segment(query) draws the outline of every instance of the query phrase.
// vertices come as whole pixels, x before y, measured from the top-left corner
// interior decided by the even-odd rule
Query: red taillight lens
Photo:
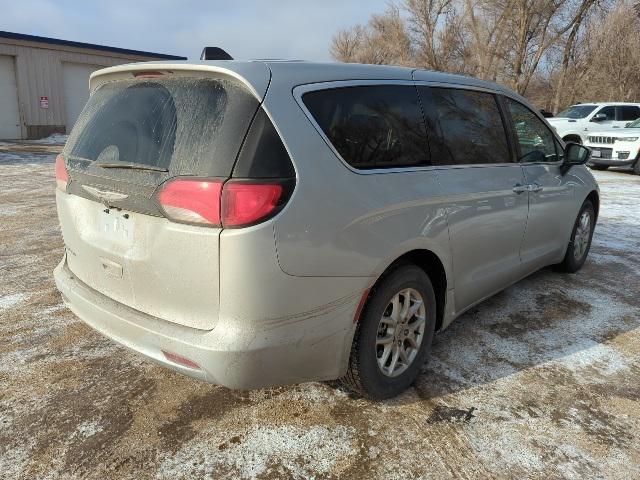
[[[231,181],[225,184],[222,193],[222,205],[221,212],[223,227],[239,227],[254,224],[269,216],[278,208],[283,192],[283,186],[279,184],[253,183],[237,182]]]
[[[232,180],[225,182],[221,180],[202,180],[179,178],[167,182],[158,193],[157,199],[167,217],[172,220],[185,223],[204,224],[212,226],[221,226],[225,228],[236,228],[252,225],[271,217],[282,207],[287,196],[291,191],[290,182],[275,183],[253,182]]]
[[[169,218],[180,222],[206,224],[220,226],[220,202],[223,180],[205,180],[177,179],[167,183],[158,194],[158,201]]]
[[[69,178],[64,159],[63,155],[57,155],[55,162],[55,172],[57,188],[65,193]]]

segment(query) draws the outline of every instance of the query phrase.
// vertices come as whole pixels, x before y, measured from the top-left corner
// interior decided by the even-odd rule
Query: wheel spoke
[[[406,339],[410,344],[411,347],[418,350],[419,346],[413,334],[408,336],[407,335]]]
[[[380,322],[382,324],[389,325],[387,326],[395,327],[397,324],[397,320],[392,317],[384,316],[383,316]]]
[[[407,366],[409,365],[409,361],[406,350],[403,344],[399,349],[399,358],[403,364]]]
[[[411,304],[410,295],[410,291],[406,290],[402,292],[403,298],[402,308],[400,312],[400,319],[403,320],[407,319],[407,315],[410,308],[410,302]]]
[[[388,344],[390,345],[385,346],[382,356],[378,359],[379,366],[384,370],[386,368],[385,366],[390,355],[394,349],[394,345],[392,344]]]
[[[377,338],[376,343],[378,345],[387,345],[392,343],[394,339],[393,335],[385,335],[387,336],[381,338]]]
[[[583,231],[588,229],[589,225],[589,217],[587,213],[585,212],[582,217],[581,220],[581,226]]]
[[[396,367],[399,358],[400,352],[401,349],[396,345],[395,346],[390,364],[388,370],[388,371],[391,375],[393,373]]]
[[[424,315],[419,315],[421,316],[415,316],[415,320],[414,321],[409,323],[408,326],[410,327],[411,331],[415,331],[422,327],[423,323],[424,325],[426,321],[426,319]]]
[[[391,302],[392,303],[392,307],[391,318],[396,322],[401,319],[400,312],[401,307],[400,302],[400,296],[398,292],[393,298]]]
[[[415,300],[414,304],[409,308],[407,315],[407,319],[411,319],[418,311],[422,305],[422,301],[420,300]]]

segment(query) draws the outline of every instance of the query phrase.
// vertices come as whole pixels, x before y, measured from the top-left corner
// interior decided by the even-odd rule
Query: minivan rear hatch
[[[119,72],[115,80],[103,82],[95,89],[77,122],[62,153],[69,177],[65,194],[57,194],[58,211],[67,254],[67,266],[82,281],[100,293],[132,308],[168,321],[199,329],[212,329],[219,315],[219,227],[173,222],[165,217],[156,194],[168,180],[178,177],[197,179],[226,179],[230,176],[242,142],[264,94],[258,95],[234,76],[212,72],[156,70]]]

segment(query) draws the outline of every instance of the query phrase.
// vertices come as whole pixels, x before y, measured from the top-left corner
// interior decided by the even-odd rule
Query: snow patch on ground
[[[352,448],[350,432],[343,426],[332,428],[318,425],[304,429],[288,425],[278,427],[254,426],[243,436],[232,441],[224,449],[216,448],[210,437],[185,445],[177,454],[166,459],[158,474],[158,478],[183,478],[185,465],[192,466],[195,462],[199,463],[198,477],[205,475],[215,478],[231,470],[235,472],[236,478],[253,478],[269,474],[280,477],[303,479],[329,475],[340,457],[348,454]]]
[[[11,294],[5,295],[0,296],[0,311],[7,310],[16,306],[24,302],[27,298],[26,294],[20,293]]]
[[[99,421],[93,420],[89,420],[91,421],[86,421],[82,423],[76,428],[75,435],[82,438],[88,438],[102,431],[103,431],[103,427]]]

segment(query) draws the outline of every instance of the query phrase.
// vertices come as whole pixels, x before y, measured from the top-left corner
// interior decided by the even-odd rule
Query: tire
[[[607,165],[589,165],[589,168],[594,169],[592,170],[602,171],[606,170],[610,167]]]
[[[557,265],[560,271],[571,273],[577,272],[583,265],[588,255],[591,244],[595,223],[595,211],[593,205],[590,200],[585,200],[575,221],[571,236],[564,259],[561,263]],[[584,233],[584,228],[583,219],[585,215],[588,216],[589,222],[588,227],[588,231]]]
[[[638,161],[637,159],[634,165],[633,170],[633,171],[636,175],[640,175],[640,155],[638,159]]]
[[[432,284],[426,273],[417,266],[409,264],[401,266],[384,276],[372,290],[359,319],[352,346],[347,373],[341,380],[344,386],[362,396],[376,400],[394,397],[406,390],[416,379],[430,352],[434,334],[436,317],[436,302]],[[413,316],[408,313],[400,321],[403,328],[398,330],[396,320],[404,311],[402,307],[408,302],[409,310],[417,310]],[[421,297],[422,305],[415,306]],[[382,342],[390,338],[391,342]],[[405,355],[401,359],[401,350]]]

